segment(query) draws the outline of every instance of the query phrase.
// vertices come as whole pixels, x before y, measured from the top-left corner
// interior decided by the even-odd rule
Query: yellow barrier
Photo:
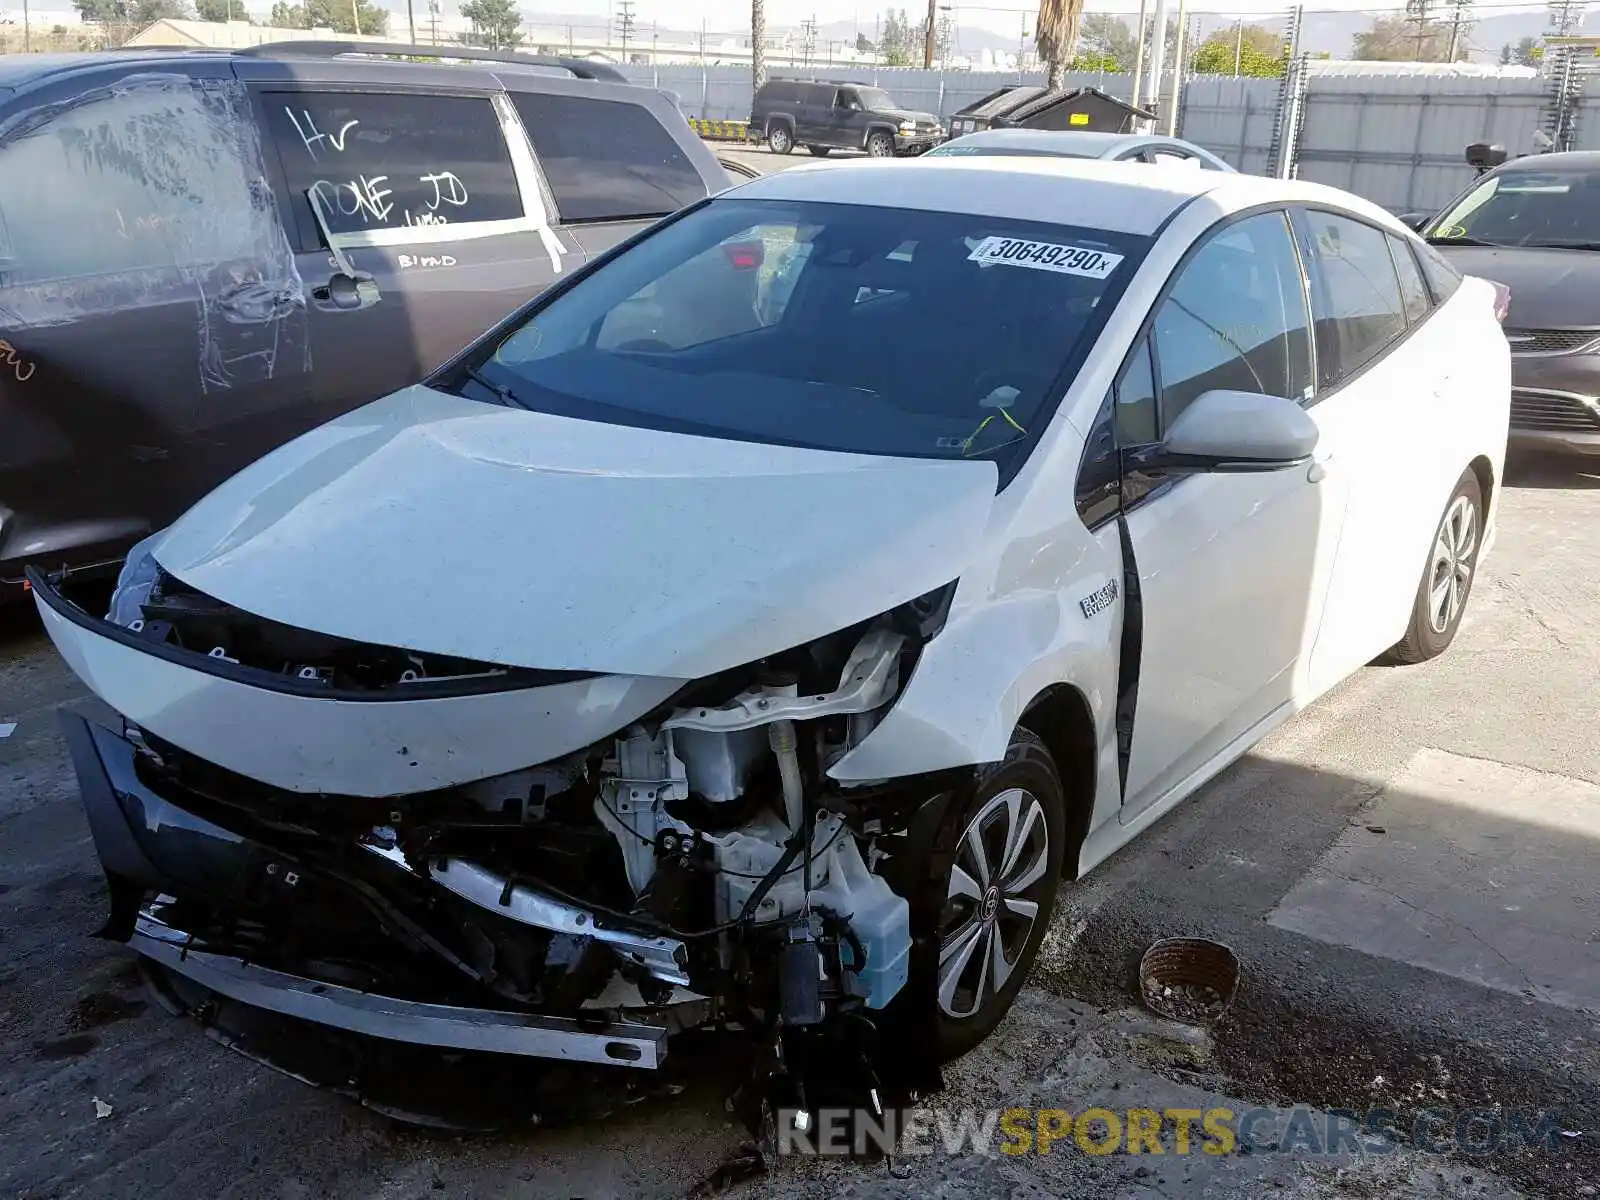
[[[704,140],[719,141],[755,142],[759,140],[746,121],[704,119],[690,117],[689,124]]]

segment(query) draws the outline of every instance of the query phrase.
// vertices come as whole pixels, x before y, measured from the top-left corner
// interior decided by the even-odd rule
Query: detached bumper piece
[[[211,991],[254,1007],[350,1032],[418,1045],[656,1070],[665,1058],[667,1031],[662,1027],[630,1023],[588,1028],[573,1020],[416,1002],[369,993],[260,967],[195,947],[189,935],[163,924],[153,909],[141,916],[129,945],[145,957]]]

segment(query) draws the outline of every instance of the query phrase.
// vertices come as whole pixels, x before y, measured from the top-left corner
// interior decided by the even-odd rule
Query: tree
[[[465,0],[460,6],[460,14],[472,24],[472,32],[469,36],[471,44],[494,49],[515,49],[522,41],[521,25],[522,19],[514,0]]]
[[[367,0],[358,0],[359,23],[353,13],[351,0],[306,0],[302,3],[290,4],[285,0],[277,0],[271,12],[270,20],[274,26],[290,28],[328,28],[336,32],[369,35],[381,35],[388,32],[388,13]]]
[[[1523,36],[1514,47],[1508,47],[1511,53],[1512,59],[1517,65],[1526,66],[1537,66],[1544,56],[1544,49],[1539,39],[1529,36]]]
[[[1449,25],[1412,21],[1396,16],[1375,17],[1369,30],[1354,36],[1352,52],[1353,59],[1368,61],[1444,62],[1449,60],[1451,37]],[[1464,60],[1467,53],[1466,38],[1461,38],[1457,51],[1457,60]]]
[[[920,65],[922,56],[922,27],[912,25],[902,7],[897,13],[892,9],[886,11],[880,37],[879,50],[886,65],[901,66]]]
[[[1110,53],[1096,49],[1091,49],[1075,55],[1067,66],[1074,72],[1093,73],[1122,73],[1127,69],[1122,62]]]
[[[74,6],[84,21],[101,24],[125,24],[143,26],[164,18],[186,18],[193,15],[185,0],[74,0]]]
[[[253,22],[244,5],[243,0],[195,0],[196,14],[200,20],[218,23],[232,21]]]
[[[1088,69],[1131,70],[1138,53],[1138,41],[1130,24],[1121,18],[1103,13],[1093,13],[1082,16],[1079,34],[1080,53],[1073,61],[1073,69],[1080,70]],[[1101,61],[1110,60],[1118,65],[1109,68],[1079,67],[1079,61]]]
[[[869,55],[875,53],[875,48],[870,40],[866,37],[864,33],[858,33],[855,40],[855,49],[858,54],[863,55]]]
[[[1280,76],[1284,69],[1286,48],[1283,39],[1257,24],[1216,31],[1206,38],[1196,50],[1190,68],[1197,74],[1233,75],[1235,71],[1242,76],[1267,78]]]
[[[1040,56],[1047,65],[1047,87],[1055,89],[1062,87],[1064,70],[1077,38],[1084,0],[1041,0],[1035,28],[1035,42]]]
[[[758,91],[765,82],[767,74],[765,56],[766,25],[764,0],[752,0],[752,74],[753,88]]]

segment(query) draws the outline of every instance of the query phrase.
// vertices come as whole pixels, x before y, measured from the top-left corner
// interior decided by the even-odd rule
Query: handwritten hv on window
[[[448,224],[453,214],[459,219],[470,198],[466,184],[452,171],[424,171],[416,175],[416,195],[404,206],[396,196],[397,186],[412,192],[409,179],[392,178],[390,174],[371,174],[359,171],[346,180],[340,172],[331,172],[336,178],[318,178],[312,186],[330,210],[371,227],[414,226],[434,226]],[[336,128],[320,129],[310,111],[284,108],[307,154],[318,164],[336,168],[360,125],[358,120],[345,121]]]

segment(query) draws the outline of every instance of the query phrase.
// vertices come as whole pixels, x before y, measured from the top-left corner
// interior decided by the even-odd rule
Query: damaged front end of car
[[[205,1018],[227,1004],[291,1017],[334,1031],[438,1050],[657,1072],[675,1035],[691,1029],[736,1029],[751,1038],[755,1086],[745,1090],[744,1116],[766,1132],[779,1108],[807,1110],[848,1088],[853,1108],[938,1086],[933,973],[937,956],[928,843],[943,807],[972,784],[966,768],[846,789],[827,770],[866,738],[889,709],[948,610],[954,584],[802,645],[699,681],[535,671],[353,641],[278,624],[196,590],[162,568],[146,546],[129,558],[106,619],[74,599],[83,577],[31,579],[48,631],[70,665],[123,719],[115,726],[65,713],[67,737],[112,901],[103,935],[131,945],[181,1007]]]

